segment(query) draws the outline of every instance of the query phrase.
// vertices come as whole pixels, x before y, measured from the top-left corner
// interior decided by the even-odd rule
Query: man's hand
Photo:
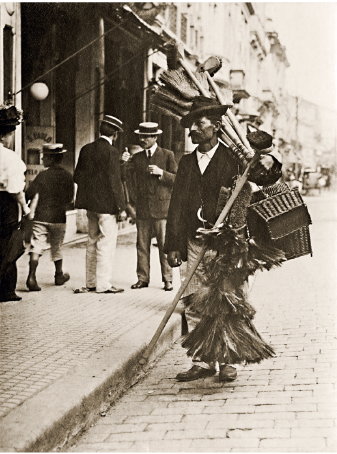
[[[125,150],[121,157],[121,159],[123,162],[127,162],[131,157],[131,154],[129,153],[127,148],[125,148]]]
[[[161,176],[163,175],[163,169],[162,169],[155,165],[149,165],[148,167],[149,173],[154,175]]]
[[[173,251],[168,253],[167,258],[168,263],[172,268],[180,266],[182,262],[180,252],[178,251]]]
[[[121,222],[126,220],[127,219],[127,215],[126,211],[123,211],[119,213],[118,217],[118,221]]]

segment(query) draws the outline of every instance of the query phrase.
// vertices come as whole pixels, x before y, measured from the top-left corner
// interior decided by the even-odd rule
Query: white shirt
[[[199,168],[202,174],[203,174],[207,167],[209,163],[213,157],[219,145],[219,141],[210,151],[206,153],[202,153],[197,150],[196,152]]]
[[[0,143],[0,191],[5,191],[12,194],[16,194],[24,190],[25,184],[25,178],[24,173],[26,170],[26,166],[19,156],[13,151],[4,147],[2,143]]]
[[[101,135],[101,138],[103,138],[107,140],[110,144],[111,146],[112,144],[112,140],[108,137],[104,135]]]
[[[150,149],[146,149],[146,153],[147,157],[149,157],[149,153],[150,153],[150,157],[152,157],[156,150],[158,145],[157,144],[156,142]]]

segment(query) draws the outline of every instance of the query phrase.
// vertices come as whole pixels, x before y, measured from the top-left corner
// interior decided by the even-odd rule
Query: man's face
[[[218,127],[213,124],[209,118],[205,117],[201,117],[196,119],[190,127],[190,136],[193,144],[203,144],[209,142],[216,134]]]
[[[52,165],[52,159],[49,155],[44,153],[42,157],[42,159],[44,167],[48,168],[49,167]]]
[[[155,144],[157,140],[157,136],[139,135],[139,142],[142,148],[145,149],[149,149]]]

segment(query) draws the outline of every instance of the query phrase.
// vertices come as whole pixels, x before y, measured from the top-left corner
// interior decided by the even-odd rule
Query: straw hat
[[[135,134],[146,135],[158,135],[162,133],[163,131],[159,129],[158,128],[158,123],[150,122],[144,122],[139,124],[139,129],[133,132],[137,133]]]
[[[124,132],[123,131],[122,127],[123,125],[122,121],[115,117],[108,115],[104,115],[102,122],[109,124],[113,126],[119,130],[120,132]]]

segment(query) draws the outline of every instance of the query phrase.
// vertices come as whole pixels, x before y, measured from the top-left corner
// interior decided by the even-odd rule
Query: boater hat
[[[133,132],[137,133],[135,134],[146,135],[157,135],[162,133],[162,130],[158,129],[158,124],[153,122],[144,122],[139,124],[139,129]]]
[[[51,143],[49,144],[44,144],[42,145],[43,149],[42,150],[44,154],[55,154],[53,155],[59,154],[66,153],[64,152],[68,151],[63,148],[63,144],[59,143]]]
[[[214,99],[203,96],[196,96],[193,101],[190,112],[181,118],[180,123],[182,127],[187,128],[198,118],[209,115],[219,116],[220,117],[225,114],[227,110],[232,105],[221,105]]]
[[[119,130],[120,132],[124,132],[122,128],[123,124],[118,118],[109,115],[105,115],[103,118],[102,122],[109,124],[113,126]]]

